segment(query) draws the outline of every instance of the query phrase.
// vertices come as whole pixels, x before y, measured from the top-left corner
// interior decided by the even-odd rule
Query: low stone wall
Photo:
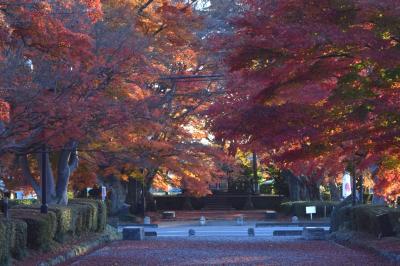
[[[280,210],[280,206],[283,201],[283,196],[275,195],[252,195],[251,198],[254,208],[257,209]],[[186,197],[177,195],[179,196],[154,196],[158,210],[184,210],[186,206],[185,201]],[[241,210],[244,208],[248,195],[214,195],[211,197],[218,199],[225,202],[229,202],[232,208],[237,210]],[[199,210],[203,209],[206,205],[206,197],[201,197],[197,198],[193,197],[188,198],[194,210]]]

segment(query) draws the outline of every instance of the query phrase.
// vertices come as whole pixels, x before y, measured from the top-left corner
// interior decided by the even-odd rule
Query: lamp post
[[[3,203],[3,210],[5,219],[9,219],[9,200],[11,193],[8,191],[7,190],[4,194]]]
[[[41,178],[42,188],[42,198],[41,213],[45,214],[48,212],[47,197],[47,177],[46,173],[47,169],[46,161],[47,163],[46,152],[46,146],[44,143],[42,146],[42,152],[41,157],[42,155],[41,166],[42,174]]]
[[[356,187],[356,172],[354,164],[350,167],[352,167],[351,171],[352,173],[351,172],[352,180],[352,206],[355,206],[357,202],[356,195],[357,190]]]

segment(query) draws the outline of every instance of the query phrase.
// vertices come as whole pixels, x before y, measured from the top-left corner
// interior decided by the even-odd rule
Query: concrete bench
[[[277,212],[275,211],[266,211],[265,214],[265,218],[268,219],[274,220],[277,219]]]
[[[144,235],[146,237],[157,237],[157,232],[155,231],[148,231],[146,232],[145,230]]]
[[[123,236],[123,240],[143,240],[144,238],[144,229],[145,228],[141,227],[127,226],[129,227],[124,227],[122,232]]]
[[[162,214],[162,218],[165,219],[174,219],[176,216],[175,211],[164,211]]]
[[[302,235],[303,239],[308,240],[324,240],[325,238],[325,232],[324,228],[316,227],[304,227],[302,233]]]
[[[273,232],[273,236],[301,236],[302,234],[302,230],[274,230]]]

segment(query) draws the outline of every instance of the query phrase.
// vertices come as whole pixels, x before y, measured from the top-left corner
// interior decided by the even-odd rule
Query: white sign
[[[316,212],[316,207],[314,206],[309,206],[307,207],[306,208],[306,214],[315,214]]]
[[[102,188],[102,200],[104,201],[106,198],[106,187],[104,186],[100,187]]]
[[[351,195],[352,191],[351,186],[351,178],[349,173],[347,172],[345,172],[343,176],[342,185],[342,194],[343,198],[345,198]]]
[[[310,219],[312,220],[313,213],[314,215],[316,212],[316,207],[314,206],[307,206],[306,209],[306,214],[310,214]]]

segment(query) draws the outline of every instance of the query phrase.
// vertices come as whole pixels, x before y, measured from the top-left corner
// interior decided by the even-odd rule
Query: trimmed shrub
[[[353,220],[352,211],[352,207],[347,205],[339,208],[338,207],[332,212],[331,219],[331,231],[346,230],[352,230],[352,223],[353,225],[352,218]]]
[[[16,258],[24,257],[26,246],[33,249],[44,251],[50,250],[52,241],[55,240],[59,242],[65,241],[68,237],[92,231],[103,231],[106,226],[107,216],[106,205],[101,200],[72,200],[68,206],[54,205],[50,205],[47,214],[40,214],[40,205],[36,204],[32,205],[15,205],[10,211],[10,217],[15,219],[4,221],[0,220],[0,254],[0,265],[7,265],[11,253]]]
[[[21,259],[26,256],[27,238],[27,226],[26,222],[22,221],[23,220],[12,219],[11,222],[12,227],[10,240],[11,238],[11,243],[10,245],[12,258],[13,257],[17,259]]]
[[[348,230],[359,231],[369,233],[377,236],[382,235],[389,230],[388,225],[393,229],[393,233],[400,236],[400,210],[382,205],[358,205],[354,206],[348,205],[337,210],[332,218],[334,218],[331,223],[332,225],[332,231],[344,230]],[[383,219],[387,219],[385,224],[383,226],[380,218],[383,214]]]
[[[326,215],[328,218],[331,214],[335,206],[337,206],[340,202],[325,201],[298,201],[294,202],[286,202],[281,204],[281,208],[283,212],[287,215],[294,215],[300,217],[307,217],[306,211],[306,207],[311,206],[316,206],[316,214],[313,214],[313,217],[324,217],[325,213],[325,206],[326,208]]]
[[[83,198],[81,199],[76,199],[70,200],[71,205],[72,204],[88,204],[92,206],[95,206],[92,204],[95,204],[97,212],[97,220],[98,221],[93,224],[93,228],[95,228],[95,231],[100,232],[104,231],[105,228],[107,223],[107,208],[106,203],[100,200],[96,200],[92,199]]]
[[[27,225],[24,221],[20,220],[12,219],[0,219],[0,265],[8,265],[10,262],[10,257],[12,256],[17,259],[20,259],[24,257],[26,253],[27,237]]]
[[[71,204],[67,207],[71,208],[73,220],[72,221],[74,230],[74,234],[79,236],[83,233],[90,231],[89,229],[89,225],[90,207],[86,205],[72,204]]]
[[[35,209],[30,209],[19,208],[15,209],[10,209],[11,217],[15,218],[20,219],[26,222],[27,226],[27,243],[28,247],[34,249],[39,250],[46,251],[50,250],[52,240],[54,239],[57,228],[57,218],[54,212],[50,211],[46,214],[42,214],[39,210]]]
[[[98,204],[96,200],[78,199],[72,199],[70,200],[69,201],[69,206],[75,207],[76,205],[80,206],[84,206],[85,207],[79,209],[79,213],[83,216],[82,226],[84,227],[82,231],[97,231],[98,227],[98,221],[99,213]]]
[[[49,211],[54,212],[56,216],[57,220],[57,227],[54,239],[58,242],[62,243],[62,242],[66,241],[69,237],[74,235],[75,234],[75,230],[73,222],[73,212],[71,208],[67,206],[55,205],[50,205],[49,207]]]
[[[11,244],[10,237],[9,237],[11,233],[11,225],[9,221],[3,219],[1,220],[0,221],[0,244],[1,242],[0,249],[0,265],[9,265],[10,263],[10,248]]]
[[[72,212],[71,208],[65,206],[52,204],[48,206],[48,211],[54,213],[56,217],[57,222],[56,223],[56,227],[54,239],[58,242],[64,242],[70,236],[74,235],[75,229],[73,225],[73,221]],[[33,205],[18,205],[13,207],[13,209],[30,209],[40,211],[40,204],[35,204]]]

